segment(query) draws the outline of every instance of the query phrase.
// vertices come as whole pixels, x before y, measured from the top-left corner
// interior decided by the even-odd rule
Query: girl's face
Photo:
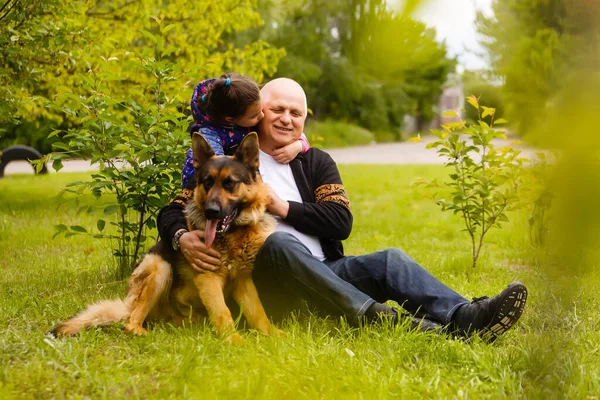
[[[241,117],[236,120],[231,121],[241,127],[252,127],[257,125],[260,120],[264,117],[262,110],[262,99],[261,99],[252,104],[246,109],[246,113]]]

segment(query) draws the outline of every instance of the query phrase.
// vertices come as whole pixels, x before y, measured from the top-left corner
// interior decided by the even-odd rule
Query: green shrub
[[[311,143],[316,142],[320,147],[329,148],[346,147],[356,145],[364,145],[375,141],[375,135],[370,131],[353,124],[341,121],[325,120],[323,121],[312,121],[307,124],[305,128],[305,132]]]
[[[445,211],[451,211],[463,218],[465,231],[470,235],[472,247],[472,267],[475,268],[484,242],[484,237],[491,228],[501,228],[502,224],[508,221],[507,212],[522,207],[519,195],[523,185],[522,165],[528,160],[520,156],[521,151],[508,146],[496,148],[491,140],[507,137],[502,132],[494,129],[494,124],[503,124],[508,122],[501,118],[495,119],[495,108],[480,106],[475,96],[468,96],[467,101],[476,111],[478,121],[468,125],[465,121],[455,122],[443,126],[443,130],[430,130],[439,140],[427,144],[426,148],[437,150],[438,155],[444,159],[444,164],[451,168],[450,179],[440,184],[436,181],[426,184],[431,187],[452,189],[450,199],[437,199],[436,203]],[[446,112],[444,115],[458,117],[455,112]],[[489,116],[491,121],[489,125],[482,120]],[[415,184],[427,183],[420,179]]]
[[[375,139],[376,143],[388,143],[398,141],[400,137],[400,129],[396,132],[395,132],[391,130],[378,130],[373,132]]]

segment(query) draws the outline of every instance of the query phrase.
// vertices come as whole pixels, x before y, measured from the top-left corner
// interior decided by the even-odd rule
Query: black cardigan
[[[353,218],[349,205],[349,201],[336,165],[332,158],[325,152],[314,147],[304,154],[297,156],[290,164],[292,172],[303,202],[297,202],[289,201],[289,211],[285,221],[293,226],[296,230],[319,238],[326,258],[330,260],[336,260],[343,257],[343,247],[341,241],[349,237],[352,227]],[[177,230],[187,228],[183,208],[187,200],[191,198],[191,191],[185,189],[183,194],[176,197],[171,203],[160,210],[157,223],[160,237],[164,241],[169,243]]]

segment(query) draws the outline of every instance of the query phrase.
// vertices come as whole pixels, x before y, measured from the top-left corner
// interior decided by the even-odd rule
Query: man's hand
[[[267,206],[267,210],[274,215],[278,216],[284,219],[287,217],[289,210],[289,203],[279,197],[273,189],[267,184],[266,184],[268,188],[270,200],[269,204]]]
[[[182,235],[179,240],[181,252],[193,268],[200,272],[211,271],[215,271],[221,266],[220,253],[213,249],[208,249],[203,241],[204,237],[204,231],[194,230],[196,231],[187,232]]]
[[[303,148],[302,142],[298,140],[294,142],[279,148],[275,149],[273,153],[271,154],[276,161],[283,164],[287,164],[293,160],[298,154],[302,152]]]

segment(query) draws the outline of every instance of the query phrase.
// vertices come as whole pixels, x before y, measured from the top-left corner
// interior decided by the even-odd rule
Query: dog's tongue
[[[207,220],[206,223],[204,240],[207,247],[210,247],[214,241],[216,234],[217,225],[219,221],[220,220],[214,219],[212,220]]]

